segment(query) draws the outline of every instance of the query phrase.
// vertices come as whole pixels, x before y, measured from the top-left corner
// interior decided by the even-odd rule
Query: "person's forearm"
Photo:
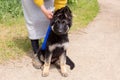
[[[48,19],[52,19],[53,15],[52,11],[46,9],[44,5],[41,5],[40,7],[42,11],[46,16]]]
[[[46,15],[47,11],[47,10],[44,5],[41,5],[40,8],[45,15]]]
[[[34,0],[34,3],[39,7],[40,7],[41,10],[45,15],[48,19],[52,19],[53,13],[45,8],[44,3],[44,1],[42,0]]]

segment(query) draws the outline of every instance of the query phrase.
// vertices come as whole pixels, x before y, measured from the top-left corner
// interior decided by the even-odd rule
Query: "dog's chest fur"
[[[64,42],[66,43],[59,44],[59,43],[51,45],[50,44],[48,48],[51,53],[53,53],[53,57],[57,57],[58,55],[58,57],[63,53],[65,52],[63,51],[66,51],[68,47],[68,42]]]
[[[68,35],[67,34],[63,35],[56,35],[55,33],[51,32],[49,37],[48,40],[47,44],[48,48],[47,46],[48,49],[47,50],[54,55],[51,57],[55,58],[53,57],[58,57],[67,50],[69,41],[68,39]]]

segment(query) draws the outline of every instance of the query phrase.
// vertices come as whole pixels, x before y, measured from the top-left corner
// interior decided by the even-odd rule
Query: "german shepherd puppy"
[[[51,29],[52,29],[49,35],[46,46],[46,50],[43,50],[39,49],[38,54],[38,56],[40,60],[43,64],[43,69],[42,76],[48,76],[49,74],[49,70],[51,62],[52,63],[58,63],[58,64],[60,67],[62,76],[66,76],[64,77],[68,76],[66,68],[66,64],[70,66],[70,69],[72,69],[76,66],[75,65],[66,54],[68,46],[69,41],[68,36],[68,31],[69,31],[72,24],[72,14],[70,9],[68,8],[70,7],[65,6],[65,7],[60,9],[56,11],[55,12],[53,16],[53,19],[51,21]]]

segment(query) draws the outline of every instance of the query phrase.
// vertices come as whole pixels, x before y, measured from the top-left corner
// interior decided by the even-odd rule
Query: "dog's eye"
[[[62,21],[62,24],[65,24],[65,21]]]
[[[67,22],[68,21],[64,20],[63,19],[62,24],[67,24]]]
[[[58,19],[54,21],[56,22],[54,23],[60,23],[60,20]]]
[[[57,23],[60,23],[60,20],[57,20]]]

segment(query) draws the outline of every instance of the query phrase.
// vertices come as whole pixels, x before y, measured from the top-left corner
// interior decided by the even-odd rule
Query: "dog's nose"
[[[57,31],[61,33],[63,31],[61,30]]]
[[[60,30],[57,32],[61,33],[64,31]]]

